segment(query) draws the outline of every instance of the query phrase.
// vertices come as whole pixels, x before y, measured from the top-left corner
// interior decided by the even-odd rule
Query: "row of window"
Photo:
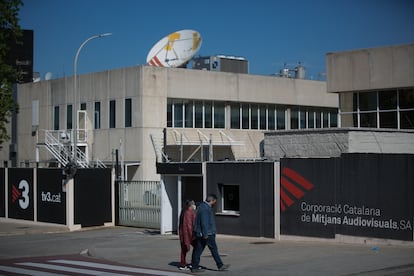
[[[116,117],[116,100],[109,100],[109,109],[108,128],[117,128],[116,122],[117,124]],[[125,99],[125,106],[124,127],[132,127],[132,99]],[[94,102],[93,108],[94,128],[99,130],[101,127],[101,102],[97,101],[99,102]],[[73,129],[73,119],[72,121],[73,113],[73,105],[69,103],[66,107],[66,129]],[[59,130],[61,126],[60,125],[60,106],[54,106],[54,130]],[[81,103],[80,110],[87,110],[87,103]]]
[[[356,92],[351,95],[352,99],[346,94],[341,97],[341,125],[344,127],[357,127],[380,128],[409,129],[414,129],[414,88],[405,88],[403,89],[397,89],[381,91],[360,92]]]
[[[295,107],[291,107],[275,105],[243,103],[236,103],[226,104],[225,102],[209,101],[177,100],[169,99],[167,106],[167,126],[177,128],[216,128],[247,129],[273,130],[319,128],[337,127],[337,111],[334,109]],[[123,126],[117,126],[116,113],[116,100],[110,100],[109,105],[108,128],[125,127],[132,127],[132,99],[125,99],[125,104],[124,109],[125,113]],[[93,103],[93,119],[94,129],[99,129],[102,127],[101,120],[101,102],[98,101]],[[72,119],[74,110],[71,103],[66,106],[66,129],[73,129],[73,123]],[[60,106],[54,106],[54,129],[59,131],[60,127]],[[87,103],[81,103],[80,110],[87,110]]]
[[[275,105],[244,103],[236,103],[226,104],[225,102],[211,101],[182,100],[178,99],[169,99],[167,105],[167,126],[175,128],[220,128],[243,129],[278,130],[288,129],[288,111],[290,116],[290,129],[322,128],[337,127],[337,109],[300,107],[291,107]]]

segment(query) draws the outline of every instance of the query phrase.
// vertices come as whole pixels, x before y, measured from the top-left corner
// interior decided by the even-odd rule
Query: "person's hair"
[[[209,194],[206,199],[206,202],[210,202],[214,200],[217,200],[217,196],[214,194]]]
[[[180,225],[182,225],[184,216],[184,214],[186,211],[190,206],[195,204],[194,200],[186,200],[181,211],[179,221]]]

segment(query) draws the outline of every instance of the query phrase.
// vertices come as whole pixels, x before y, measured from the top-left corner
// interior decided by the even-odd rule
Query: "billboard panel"
[[[27,168],[9,168],[8,171],[8,217],[10,218],[30,220],[34,220],[34,214],[33,191],[33,169]]]
[[[37,220],[43,222],[63,224],[66,224],[66,194],[62,190],[62,169],[37,169]]]
[[[414,155],[345,154],[341,158],[321,159],[281,159],[281,234],[333,238],[338,234],[365,237],[382,238],[413,241],[413,228],[414,206],[412,199],[414,195],[414,170]]]

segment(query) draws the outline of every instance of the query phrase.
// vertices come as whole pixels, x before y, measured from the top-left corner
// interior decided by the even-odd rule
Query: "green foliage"
[[[18,111],[18,106],[12,97],[13,84],[19,82],[19,73],[11,64],[7,64],[7,57],[9,56],[10,46],[10,42],[14,42],[19,43],[22,36],[22,32],[19,25],[18,13],[23,2],[20,0],[0,0],[0,149],[2,144],[10,138],[7,132],[7,125],[10,121],[11,116],[13,111]]]

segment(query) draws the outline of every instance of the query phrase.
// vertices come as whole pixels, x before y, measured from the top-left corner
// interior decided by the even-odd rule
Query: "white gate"
[[[159,181],[118,181],[119,193],[119,224],[125,226],[146,227],[160,229],[161,215],[161,185]]]

